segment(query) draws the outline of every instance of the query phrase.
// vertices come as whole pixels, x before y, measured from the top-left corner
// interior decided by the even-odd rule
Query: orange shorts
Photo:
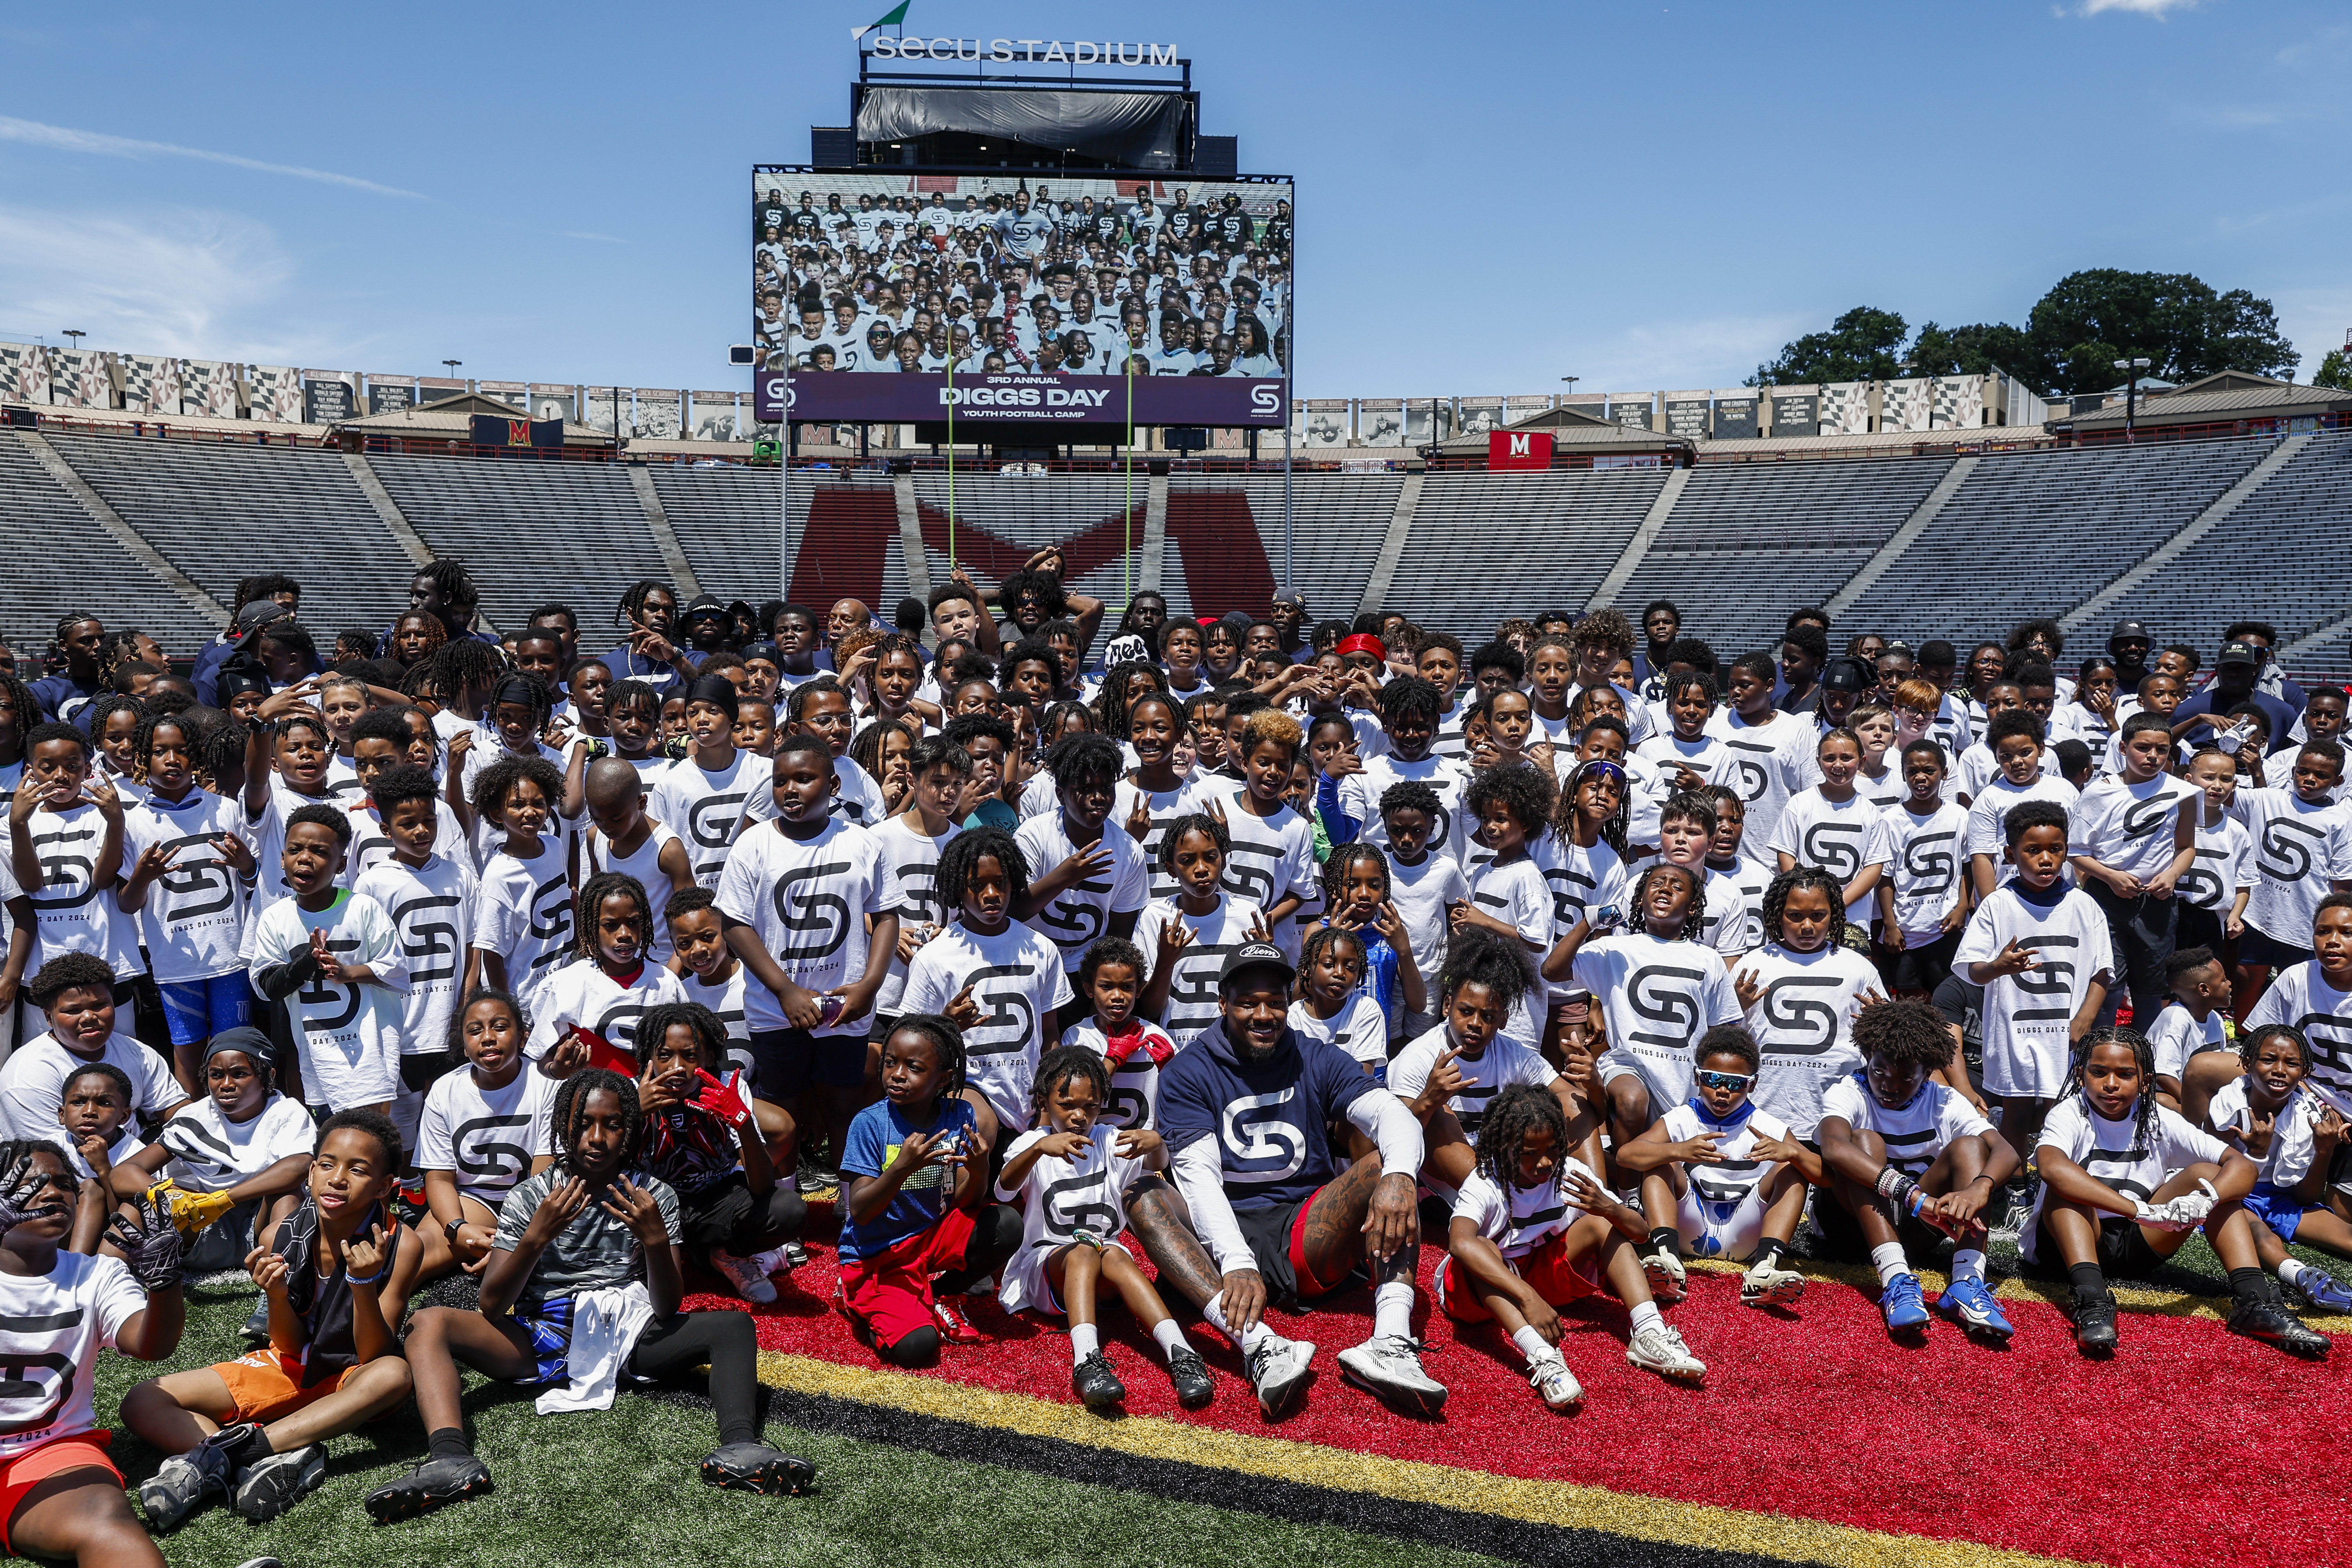
[[[236,1407],[221,1424],[227,1425],[241,1421],[266,1423],[284,1417],[335,1392],[359,1369],[356,1363],[338,1375],[304,1389],[299,1383],[301,1365],[297,1358],[286,1357],[265,1346],[230,1363],[219,1363],[212,1368],[227,1387]]]
[[[1600,1288],[1597,1280],[1567,1261],[1564,1233],[1558,1233],[1519,1258],[1509,1262],[1514,1271],[1535,1287],[1545,1300],[1556,1308],[1594,1293]],[[1433,1292],[1442,1310],[1454,1321],[1467,1323],[1486,1321],[1493,1316],[1465,1278],[1455,1279],[1453,1258],[1443,1258],[1433,1279]]]
[[[106,1453],[111,1432],[95,1430],[51,1440],[0,1461],[0,1552],[16,1552],[6,1530],[30,1490],[53,1477],[77,1468],[90,1468],[106,1471],[119,1489],[126,1481]]]

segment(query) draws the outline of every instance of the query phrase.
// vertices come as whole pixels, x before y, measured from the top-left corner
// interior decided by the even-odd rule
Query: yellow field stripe
[[[764,1351],[759,1356],[761,1381],[777,1387],[1014,1434],[1308,1486],[1514,1520],[1535,1525],[1601,1532],[1670,1545],[1836,1564],[1843,1568],[2069,1568],[2070,1561],[1993,1548],[1980,1542],[1895,1534],[1780,1515],[1674,1501],[1594,1487],[1510,1477],[1143,1416],[1106,1421],[1074,1405],[995,1392],[946,1381]]]
[[[2221,1322],[2228,1319],[2231,1299],[2127,1280],[2110,1280],[2110,1289],[2118,1307],[2127,1311],[2179,1317],[2200,1317]],[[1853,1285],[1875,1299],[1882,1287],[1873,1266],[1798,1258],[1783,1254],[1783,1267],[1795,1268],[1811,1279]],[[2070,1299],[2070,1289],[2063,1279],[2042,1280],[2015,1276],[1998,1280],[1992,1290],[1998,1300],[2039,1300],[2063,1308]],[[2298,1314],[2302,1321],[2317,1331],[2352,1335],[2352,1317],[2314,1312]],[[1736,1275],[1745,1272],[1746,1265],[1717,1259],[1685,1258],[1687,1270]],[[1948,1277],[1930,1268],[1914,1268],[1925,1289],[1940,1293]]]

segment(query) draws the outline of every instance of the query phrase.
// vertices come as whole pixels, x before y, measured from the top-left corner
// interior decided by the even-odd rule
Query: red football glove
[[[1140,1020],[1132,1020],[1119,1035],[1107,1037],[1105,1057],[1114,1068],[1124,1067],[1139,1047],[1142,1048],[1153,1066],[1162,1066],[1172,1056],[1174,1048],[1171,1041],[1147,1029]]]
[[[718,1116],[731,1126],[740,1128],[749,1119],[751,1111],[740,1092],[740,1075],[736,1073],[724,1081],[699,1068],[696,1068],[696,1077],[700,1086],[688,1103],[695,1108]]]

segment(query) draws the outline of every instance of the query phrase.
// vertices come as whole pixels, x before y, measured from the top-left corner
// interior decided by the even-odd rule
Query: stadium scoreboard
[[[754,412],[761,423],[794,423],[971,425],[978,440],[992,427],[1093,441],[1125,426],[1284,427],[1289,421],[1295,192],[1289,178],[1235,173],[1233,139],[1199,136],[1189,65],[1169,46],[1064,45],[1051,41],[881,37],[862,44],[851,131],[813,131],[813,147],[826,163],[755,166],[752,178]],[[1078,62],[1181,71],[1181,82],[1080,75]],[[916,60],[948,64],[947,71],[905,69]]]

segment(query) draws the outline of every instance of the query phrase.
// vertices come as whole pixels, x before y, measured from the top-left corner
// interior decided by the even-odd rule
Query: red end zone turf
[[[1891,1342],[1871,1296],[1818,1279],[1792,1312],[1763,1312],[1739,1307],[1736,1276],[1693,1271],[1691,1299],[1666,1314],[1710,1371],[1703,1388],[1674,1386],[1623,1362],[1623,1310],[1609,1300],[1571,1309],[1562,1352],[1588,1393],[1581,1411],[1555,1416],[1528,1389],[1515,1352],[1489,1326],[1460,1332],[1439,1314],[1423,1326],[1429,1371],[1452,1390],[1444,1420],[1429,1424],[1393,1415],[1341,1380],[1333,1356],[1370,1332],[1370,1293],[1359,1288],[1333,1299],[1335,1310],[1270,1319],[1282,1332],[1316,1342],[1316,1376],[1301,1410],[1275,1428],[1264,1425],[1231,1348],[1203,1325],[1191,1331],[1218,1382],[1217,1403],[1196,1415],[1179,1410],[1150,1342],[1120,1308],[1108,1313],[1105,1348],[1129,1389],[1131,1413],[1357,1452],[1892,1532],[1975,1542],[2042,1555],[2160,1568],[2298,1559],[2339,1531],[2347,1490],[2336,1449],[2352,1419],[2343,1368],[2299,1362],[2233,1336],[2210,1319],[2126,1312],[2119,1354],[2104,1363],[2078,1356],[2063,1313],[2041,1301],[2004,1301],[2019,1332],[2008,1350],[1983,1347],[1938,1319],[1917,1345]],[[974,1315],[996,1343],[945,1350],[939,1366],[912,1375],[1073,1405],[1066,1333],[1032,1315],[1010,1321],[989,1300]],[[813,1263],[779,1281],[780,1301],[753,1310],[762,1348],[867,1368],[880,1365],[830,1307],[835,1268],[831,1249],[813,1246]],[[732,1298],[696,1295],[697,1307],[742,1307]],[[1423,1299],[1433,1250],[1423,1247]]]

